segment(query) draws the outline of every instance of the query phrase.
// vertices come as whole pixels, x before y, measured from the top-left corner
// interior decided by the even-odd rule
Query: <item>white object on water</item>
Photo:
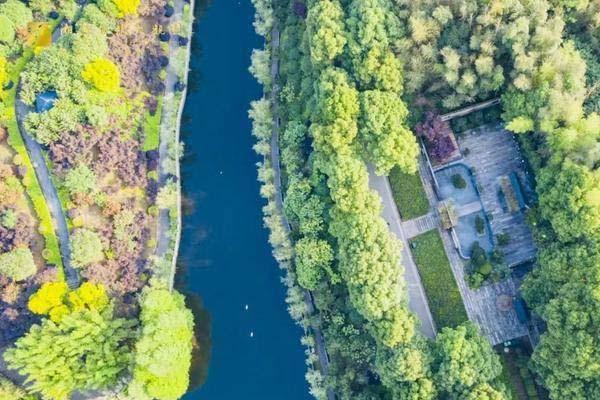
[[[248,310],[249,308],[248,304],[245,305],[245,310]]]
[[[252,330],[250,333],[250,337],[253,338],[254,337],[254,333]]]

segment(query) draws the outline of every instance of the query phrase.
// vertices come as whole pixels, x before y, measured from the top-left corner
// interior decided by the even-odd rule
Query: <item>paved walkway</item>
[[[169,143],[173,141],[173,136],[178,143],[180,124],[180,109],[183,105],[183,98],[180,104],[175,102],[175,86],[180,79],[173,65],[176,55],[180,48],[179,44],[173,37],[169,43],[169,52],[168,56],[171,61],[166,69],[167,73],[165,80],[165,90],[163,100],[163,108],[161,117],[159,149],[159,173],[158,182],[159,188],[166,184],[169,174],[165,169],[165,161],[170,157],[169,152]],[[157,221],[157,242],[154,254],[158,257],[164,257],[169,249],[172,238],[170,237],[171,227],[170,212],[166,209],[160,209]],[[184,0],[175,0],[174,5],[174,13],[170,18],[170,24],[176,24],[181,23],[185,4]],[[174,250],[171,272],[169,279],[169,286],[173,288],[178,247],[178,243]],[[188,55],[190,51],[190,45],[189,41],[187,47]],[[179,169],[179,160],[176,160],[177,164],[177,169]],[[191,2],[191,8],[195,4]],[[179,195],[179,203],[182,201]],[[187,81],[187,72],[185,81]],[[178,213],[181,214],[181,208]],[[174,113],[178,114],[174,117]],[[177,121],[176,125],[173,121]]]
[[[455,118],[465,116],[473,112],[488,108],[496,105],[500,104],[501,100],[500,98],[495,98],[490,100],[478,103],[472,105],[440,116],[442,121],[448,121]]]
[[[404,276],[408,290],[409,300],[409,307],[417,316],[421,322],[420,329],[423,335],[429,338],[434,338],[436,334],[436,330],[418,270],[412,258],[407,237],[403,229],[402,222],[395,204],[387,177],[376,175],[372,166],[369,166],[369,184],[380,196],[383,205],[382,216],[389,226],[391,230],[402,244],[401,263],[404,267]]]
[[[457,217],[461,217],[481,211],[482,210],[482,206],[480,201],[475,201],[458,207],[457,206],[456,211]]]
[[[273,114],[274,118],[270,152],[271,162],[274,174],[274,183],[276,190],[276,203],[278,211],[282,218],[284,228],[289,235],[291,228],[283,211],[283,203],[281,179],[281,175],[279,142],[280,122],[277,110],[278,105],[277,98],[278,89],[276,81],[279,76],[279,60],[277,56],[280,39],[280,31],[275,27],[272,32],[271,41],[272,46],[271,53],[272,57],[271,74],[273,86],[271,102],[273,109]],[[323,375],[327,376],[329,365],[329,357],[326,350],[326,344],[322,333],[319,328],[311,327],[315,338],[315,350],[318,356]],[[304,290],[305,300],[309,314],[314,314],[316,310],[310,291]],[[328,388],[327,394],[328,400],[335,400],[335,394]]]
[[[16,103],[15,109],[18,125],[32,163],[46,202],[51,214],[55,231],[59,241],[59,245],[66,278],[69,287],[74,288],[78,287],[80,283],[80,279],[78,271],[71,264],[71,257],[69,233],[68,227],[56,189],[52,181],[51,174],[45,161],[42,148],[24,128],[23,122],[31,110],[28,106],[19,99]]]
[[[45,161],[42,146],[37,142],[33,138],[26,130],[23,123],[28,115],[33,109],[22,102],[18,94],[15,106],[15,113],[19,129],[33,166],[44,197],[51,214],[55,231],[58,238],[65,276],[69,287],[74,288],[78,287],[80,283],[80,277],[78,272],[71,264],[71,255],[69,234],[69,230],[59,197],[56,189],[52,181],[51,174]],[[59,24],[52,34],[52,39],[53,43],[57,41],[62,34],[62,28],[63,24]]]
[[[283,209],[283,199],[282,192],[279,142],[280,122],[278,115],[278,87],[276,82],[279,77],[279,60],[277,55],[280,42],[280,33],[277,27],[274,27],[271,34],[271,75],[273,87],[271,94],[271,101],[273,117],[273,130],[270,145],[270,159],[274,173],[275,197],[277,208],[282,219],[284,228],[288,234],[292,231],[286,218]],[[325,340],[321,331],[318,327],[312,326],[311,329],[314,335],[315,341],[315,351],[318,357],[323,376],[326,377],[329,369],[329,357],[327,353]],[[316,308],[310,291],[305,290],[304,295],[308,313],[311,315],[315,314]],[[328,400],[335,400],[335,395],[331,389],[327,389],[327,396]]]
[[[433,211],[423,216],[402,222],[402,229],[404,230],[406,238],[410,239],[437,228],[440,226],[439,219],[436,212]]]

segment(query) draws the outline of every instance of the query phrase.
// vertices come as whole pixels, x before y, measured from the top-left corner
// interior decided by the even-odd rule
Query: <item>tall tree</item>
[[[53,400],[67,400],[75,390],[92,390],[105,388],[115,383],[119,375],[128,367],[131,355],[130,342],[134,334],[135,322],[120,318],[113,318],[112,311],[109,307],[102,314],[96,310],[84,310],[65,316],[58,324],[47,319],[43,320],[41,325],[34,325],[27,334],[16,342],[14,347],[7,350],[4,355],[9,367],[28,377],[32,381],[31,390]]]

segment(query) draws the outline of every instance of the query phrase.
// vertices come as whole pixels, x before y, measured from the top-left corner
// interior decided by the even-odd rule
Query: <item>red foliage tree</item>
[[[415,127],[415,132],[426,141],[430,156],[437,161],[443,160],[451,156],[457,149],[455,143],[452,138],[453,133],[447,121],[443,121],[439,115],[431,111],[426,113],[424,121],[419,123]]]

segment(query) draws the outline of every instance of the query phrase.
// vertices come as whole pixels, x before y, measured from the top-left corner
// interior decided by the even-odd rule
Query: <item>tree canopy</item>
[[[184,298],[181,294],[160,288],[147,288],[142,292],[140,321],[142,326],[141,336],[136,344],[135,363],[132,382],[129,389],[130,393],[145,396],[150,399],[169,400],[175,400],[179,398],[186,392],[189,381],[189,371],[191,363],[191,358],[193,331],[194,326],[192,313],[185,307]]]
[[[32,381],[31,390],[53,400],[67,400],[75,389],[85,390],[102,389],[116,382],[117,377],[127,368],[131,357],[129,348],[135,322],[120,318],[112,318],[112,310],[108,309],[101,313],[95,310],[85,310],[67,315],[58,323],[46,319],[39,325],[34,325],[27,334],[16,342],[14,347],[5,352],[4,357],[9,367],[17,370]]]

